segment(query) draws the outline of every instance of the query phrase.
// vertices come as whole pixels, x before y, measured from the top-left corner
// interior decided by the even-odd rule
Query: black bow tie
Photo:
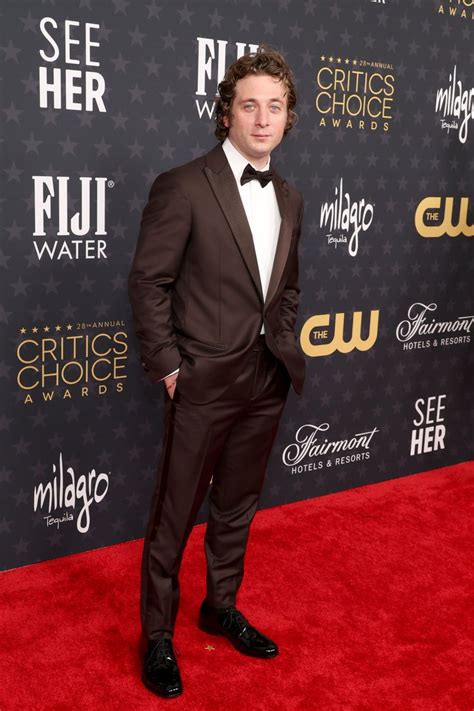
[[[260,183],[262,187],[265,187],[268,183],[272,181],[274,174],[271,169],[264,171],[258,171],[249,164],[247,164],[242,174],[240,181],[241,185],[243,185],[253,179],[257,179]]]

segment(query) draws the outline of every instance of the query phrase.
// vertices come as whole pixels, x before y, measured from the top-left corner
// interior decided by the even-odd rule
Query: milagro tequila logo
[[[296,432],[294,441],[286,446],[282,455],[282,463],[291,468],[292,474],[347,464],[359,461],[370,459],[370,447],[375,434],[380,431],[376,426],[370,430],[356,433],[352,437],[333,440],[323,435],[331,428],[328,422],[317,425],[308,423],[300,426]]]
[[[451,129],[457,131],[459,140],[462,144],[466,143],[468,136],[469,121],[474,119],[474,88],[464,89],[462,82],[457,79],[457,65],[449,75],[449,86],[438,90],[436,96],[435,112],[442,114],[441,123],[441,128],[449,133]]]
[[[78,509],[76,522],[77,532],[86,533],[90,528],[90,509],[93,503],[100,503],[107,494],[109,486],[109,476],[105,473],[97,474],[95,469],[91,469],[87,475],[83,474],[77,477],[71,465],[64,472],[63,456],[60,452],[58,466],[53,464],[53,479],[45,484],[41,483],[34,487],[34,511],[48,511],[44,518],[48,527],[55,524],[58,529],[61,523],[74,520],[74,513]]]
[[[403,350],[411,350],[417,348],[424,348],[454,345],[460,343],[469,343],[471,330],[474,323],[474,315],[464,315],[448,321],[439,321],[434,318],[430,318],[430,314],[436,311],[438,307],[436,303],[425,304],[421,302],[415,302],[408,308],[407,318],[399,322],[396,329],[397,340],[403,343]],[[414,340],[417,336],[430,337],[419,340]]]
[[[208,94],[207,82],[213,81],[212,92],[212,99],[201,101],[195,98],[195,105],[199,118],[203,118],[206,114],[209,119],[213,117],[215,106],[215,98],[219,82],[223,79],[228,62],[226,60],[228,40],[215,40],[211,38],[197,37],[198,49],[197,88],[195,94],[202,97]],[[248,52],[252,53],[257,51],[259,44],[235,43],[235,51],[233,54],[233,58],[237,59],[244,55],[248,45]]]
[[[341,178],[339,184],[335,186],[335,196],[333,201],[322,203],[320,213],[320,228],[330,228],[327,234],[328,244],[334,244],[334,248],[340,243],[347,244],[349,254],[353,257],[357,255],[359,246],[359,234],[368,230],[372,223],[374,215],[374,206],[363,198],[359,201],[351,200],[350,193],[344,191],[343,179]]]

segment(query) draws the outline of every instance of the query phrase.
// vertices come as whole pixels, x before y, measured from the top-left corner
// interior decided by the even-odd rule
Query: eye
[[[244,108],[245,110],[250,109],[252,109],[254,105],[250,103],[246,103],[248,104],[244,104]]]
[[[272,111],[279,112],[281,108],[280,105],[276,104],[271,106]]]

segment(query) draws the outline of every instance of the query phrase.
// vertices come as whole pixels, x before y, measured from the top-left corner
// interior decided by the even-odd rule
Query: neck
[[[267,163],[269,158],[270,154],[269,154],[263,158],[252,159],[252,162],[255,168],[259,170],[262,170]]]
[[[270,157],[270,153],[264,156],[260,156],[254,157],[255,156],[250,156],[242,152],[232,141],[228,136],[228,140],[237,151],[258,170],[262,170],[267,163]]]

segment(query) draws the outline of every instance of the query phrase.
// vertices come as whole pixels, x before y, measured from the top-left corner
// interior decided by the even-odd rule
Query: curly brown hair
[[[232,102],[235,96],[235,88],[237,81],[249,74],[265,74],[276,77],[287,86],[287,106],[288,116],[283,136],[288,133],[299,118],[294,110],[297,100],[293,75],[289,66],[282,55],[265,43],[261,43],[258,47],[256,52],[243,55],[228,67],[222,80],[218,86],[218,94],[216,95],[215,114],[216,127],[215,134],[219,141],[224,141],[230,129],[224,125],[224,117],[231,117]]]

